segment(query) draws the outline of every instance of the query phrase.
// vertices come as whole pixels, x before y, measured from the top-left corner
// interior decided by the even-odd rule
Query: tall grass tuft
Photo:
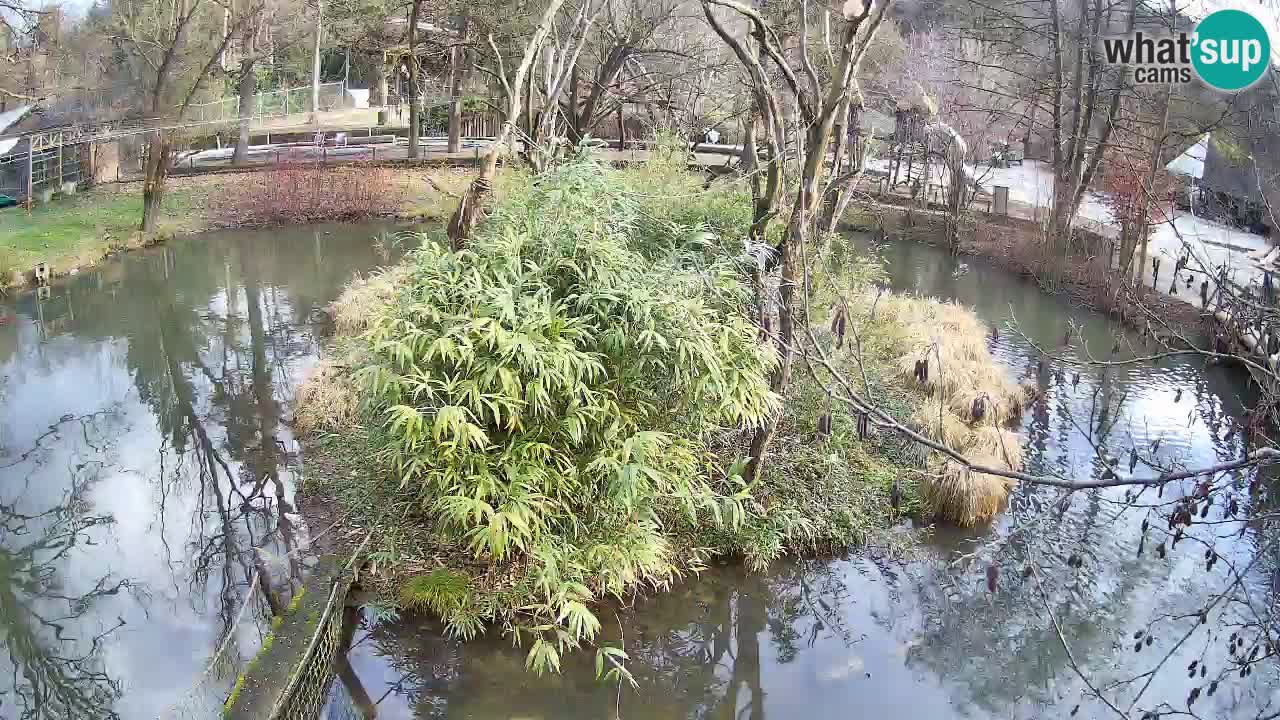
[[[359,395],[350,378],[333,360],[327,358],[320,361],[298,388],[294,424],[299,431],[306,433],[321,431],[334,432],[350,427],[356,421],[360,405]]]
[[[925,399],[912,416],[912,425],[931,438],[961,452],[971,463],[1016,471],[1022,468],[1022,448],[1017,436],[1006,427],[1020,417],[1027,397],[1024,390],[992,359],[987,347],[988,330],[972,311],[957,304],[918,297],[896,296],[881,300],[887,317],[902,329],[898,344],[905,350],[893,363],[900,381],[924,393]],[[1012,485],[1005,477],[972,472],[959,463],[932,458],[923,487],[924,498],[938,514],[965,527],[988,521],[1003,509]],[[916,374],[917,362],[927,361],[929,371],[922,377]]]

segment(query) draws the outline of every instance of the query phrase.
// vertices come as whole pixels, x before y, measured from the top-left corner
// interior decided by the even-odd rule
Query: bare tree
[[[316,12],[314,28],[314,42],[312,58],[312,81],[311,108],[314,120],[318,126],[319,121],[320,103],[321,50],[324,31],[324,0],[316,0]]]
[[[586,44],[582,63],[574,63],[570,69],[567,91],[559,101],[566,120],[569,142],[577,143],[589,134],[594,126],[617,111],[624,98],[622,83],[626,71],[630,68],[640,89],[654,84],[657,78],[646,78],[648,69],[638,64],[642,58],[653,55],[676,54],[665,33],[680,16],[677,9],[680,5],[672,0],[648,3],[631,0],[611,0],[599,6],[603,14]],[[697,62],[695,58],[680,54],[679,58],[685,62]],[[664,73],[668,78],[676,73]]]
[[[534,60],[551,30],[564,0],[549,0],[539,24],[525,45],[520,63],[513,75],[508,76],[501,53],[494,42],[492,34],[488,35],[488,43],[493,54],[495,67],[489,71],[499,80],[505,104],[502,115],[502,123],[497,134],[481,162],[478,175],[468,186],[449,222],[448,233],[451,247],[456,251],[462,249],[472,236],[482,214],[496,177],[499,156],[514,133],[521,114],[522,96]]]
[[[422,16],[423,0],[411,0],[407,33],[407,54],[405,58],[408,74],[409,123],[407,154],[409,158],[418,158],[420,153],[421,113],[421,93],[420,82],[421,62],[418,55],[419,45],[419,26]]]
[[[558,154],[564,143],[564,138],[558,130],[560,126],[560,102],[575,71],[589,31],[604,9],[604,4],[585,0],[563,28],[555,26],[550,40],[544,43],[542,50],[542,62],[533,64],[528,85],[528,99],[525,105],[524,132],[523,145],[525,158],[537,173],[543,171]]]
[[[209,78],[219,71],[220,61],[227,47],[262,10],[262,0],[250,0],[237,7],[199,0],[161,0],[155,2],[133,0],[116,4],[114,18],[119,38],[138,63],[145,93],[144,103],[145,115],[155,128],[149,132],[144,170],[142,231],[149,232],[155,229],[171,164],[176,128]],[[233,14],[224,24],[222,14],[228,8]]]
[[[771,249],[763,271],[780,270],[777,307],[778,322],[776,336],[780,362],[770,382],[775,393],[784,394],[790,383],[794,360],[794,349],[802,321],[806,245],[818,234],[819,212],[823,197],[826,162],[837,120],[846,111],[860,61],[885,16],[889,3],[874,4],[871,0],[851,1],[838,10],[828,7],[821,9],[822,28],[830,27],[833,12],[842,27],[818,51],[811,37],[815,15],[805,0],[799,3],[800,28],[794,41],[800,69],[793,68],[779,30],[758,11],[733,0],[701,0],[706,19],[747,70],[768,153],[766,186],[755,195],[752,241],[762,242],[768,224],[782,202],[784,154],[789,147],[781,93],[774,88],[767,65],[779,76],[794,102],[799,122],[791,137],[798,177],[796,181],[789,219],[779,244]],[[781,411],[756,433],[751,444],[747,477],[757,477],[781,419]],[[745,39],[732,34],[716,16],[715,6],[725,8],[747,22],[751,35],[751,48]],[[759,160],[748,157],[748,168],[756,168]],[[746,142],[754,151],[755,139],[749,135]]]
[[[469,20],[469,14],[464,10],[455,20],[455,30],[457,37],[451,39],[449,50],[449,104],[448,108],[447,149],[449,153],[461,152],[461,136],[462,94],[470,66],[467,62],[467,47]]]

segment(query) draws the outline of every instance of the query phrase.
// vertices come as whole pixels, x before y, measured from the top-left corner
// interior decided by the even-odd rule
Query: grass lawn
[[[143,238],[137,230],[142,208],[141,183],[100,187],[71,196],[58,198],[49,204],[37,206],[29,212],[20,206],[0,211],[0,287],[10,281],[14,272],[26,273],[40,262],[49,262],[56,275],[94,263],[113,250],[145,244],[153,238]],[[192,211],[195,205],[192,194],[183,187],[172,187],[164,202],[164,216],[160,221],[156,235],[161,237],[201,229],[204,225],[203,215]]]

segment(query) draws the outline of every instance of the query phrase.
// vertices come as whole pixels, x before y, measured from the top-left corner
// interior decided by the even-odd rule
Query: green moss
[[[276,639],[276,633],[280,628],[287,616],[297,611],[307,591],[305,584],[296,593],[290,603],[280,615],[273,616],[271,623],[271,629],[266,635],[261,646],[238,676],[235,684],[223,707],[223,716],[227,716],[234,707],[243,689],[246,679],[264,656],[273,646]]]
[[[1244,165],[1248,162],[1249,156],[1247,148],[1231,137],[1228,133],[1220,131],[1212,134],[1212,142],[1216,148],[1231,165],[1236,166]]]
[[[243,689],[246,675],[243,671],[238,677],[231,693],[225,702],[223,708],[223,716],[228,717],[236,704]]]
[[[235,684],[223,707],[223,716],[227,717],[235,706],[243,689],[246,679],[260,660],[273,646],[275,639],[274,630],[267,633],[259,650],[238,676]]]
[[[298,591],[287,608],[285,613],[290,613],[295,612],[300,605],[307,591],[305,584]]]

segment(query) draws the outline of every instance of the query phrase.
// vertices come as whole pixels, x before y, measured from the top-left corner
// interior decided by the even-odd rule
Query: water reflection
[[[662,595],[603,616],[606,639],[624,643],[641,691],[599,685],[590,653],[568,657],[562,675],[537,678],[524,671],[524,651],[495,636],[463,646],[440,637],[432,624],[374,624],[359,631],[349,662],[377,704],[379,718],[762,718],[877,716],[1004,718],[1067,717],[1077,704],[1082,718],[1113,714],[1089,696],[1077,668],[1119,702],[1185,713],[1188,691],[1207,682],[1184,671],[1191,659],[1204,659],[1216,674],[1231,669],[1221,641],[1249,616],[1246,599],[1270,607],[1271,574],[1252,572],[1191,643],[1179,643],[1217,592],[1230,585],[1229,566],[1243,566],[1277,538],[1227,520],[1222,502],[1212,508],[1199,540],[1157,554],[1157,544],[1167,541],[1158,505],[1195,489],[1187,483],[1136,495],[1122,489],[1070,494],[1049,488],[1019,487],[996,525],[970,531],[936,528],[920,555],[905,562],[878,559],[874,551],[831,560],[778,564],[763,576],[728,567],[715,569]],[[1101,477],[1111,457],[1127,464],[1133,446],[1136,471],[1155,477],[1166,467],[1207,465],[1241,456],[1241,414],[1253,398],[1240,373],[1190,360],[1101,368],[1080,363],[1085,356],[1109,358],[1117,336],[1123,336],[1117,359],[1144,352],[1141,335],[1127,335],[1107,319],[1041,293],[1035,285],[974,260],[959,260],[932,248],[904,242],[882,248],[896,290],[960,299],[1004,331],[989,347],[1013,375],[1034,382],[1040,393],[1022,420],[1028,468],[1078,478]],[[1208,717],[1253,717],[1277,701],[1274,674],[1261,671],[1196,704],[1197,714]],[[1207,545],[1228,561],[1206,571],[1202,553]],[[1218,479],[1244,489],[1252,478],[1240,473]],[[1139,629],[1152,638],[1134,652],[1132,634]],[[1070,348],[1062,343],[1067,327],[1076,327]],[[1042,363],[1046,352],[1065,359]],[[1242,491],[1241,506],[1254,502]],[[990,572],[998,591],[988,591]]]
[[[315,359],[325,306],[353,273],[391,260],[369,241],[376,228],[337,226],[293,231],[219,233],[127,256],[53,287],[47,295],[27,292],[0,309],[0,614],[6,652],[0,664],[0,717],[214,717],[235,677],[233,661],[205,672],[210,659],[231,632],[224,656],[240,662],[257,651],[269,617],[287,602],[303,571],[305,532],[292,504],[298,456],[284,417],[296,381]]]

